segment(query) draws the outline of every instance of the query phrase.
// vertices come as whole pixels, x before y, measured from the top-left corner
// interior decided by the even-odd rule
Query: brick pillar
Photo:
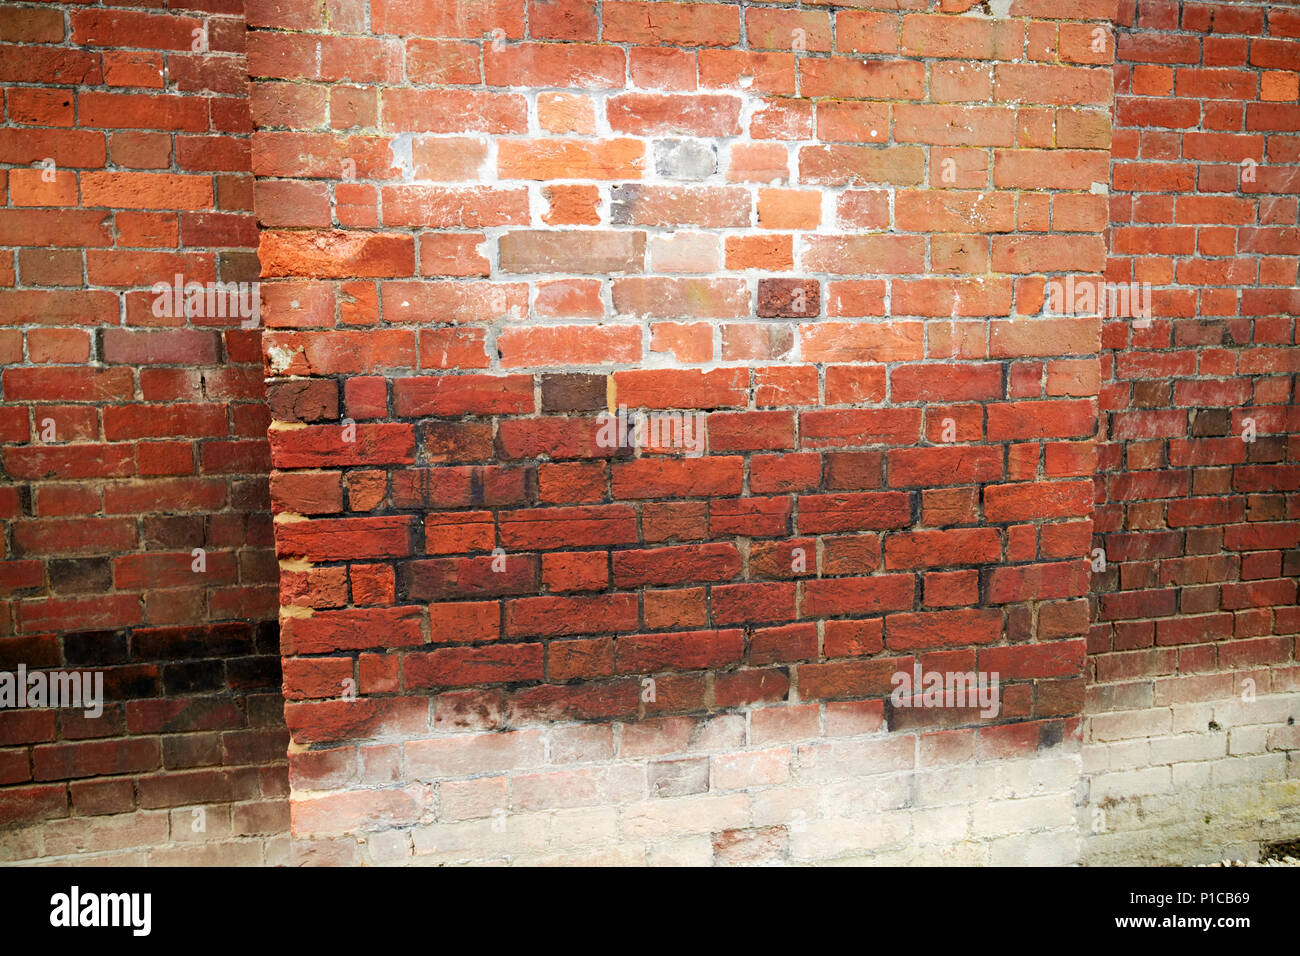
[[[1099,277],[1105,266],[1114,3],[1026,1],[936,4],[936,12],[662,2],[375,0],[369,6],[250,4],[253,143],[270,383],[272,471],[295,845],[302,861],[731,862],[759,860],[1074,861],[1078,850],[1073,788],[1079,783],[1101,322],[1096,316],[1041,314],[1049,279]],[[894,674],[998,673],[998,710],[895,706]],[[669,430],[620,441],[620,409]]]

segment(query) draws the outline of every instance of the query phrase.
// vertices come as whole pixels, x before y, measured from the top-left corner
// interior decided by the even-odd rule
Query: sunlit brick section
[[[1049,279],[1104,272],[1114,43],[1109,10],[1014,2],[996,16],[966,3],[900,11],[712,2],[372,3],[368,21],[349,10],[250,4],[253,141],[272,414],[271,441],[296,854],[302,862],[504,861],[731,862],[843,858],[1073,861],[1086,653],[1101,319],[1042,315]],[[900,681],[936,672],[997,677],[985,707],[890,699]],[[999,762],[1052,769],[1030,788],[996,785]],[[981,776],[973,816],[949,791]]]

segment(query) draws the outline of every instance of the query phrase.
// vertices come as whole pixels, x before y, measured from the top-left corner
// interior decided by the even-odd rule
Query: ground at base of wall
[[[1215,867],[1266,867],[1289,866],[1300,866],[1300,858],[1287,856],[1281,859],[1271,859],[1260,861],[1227,860],[1212,864],[1204,864],[1204,866]]]

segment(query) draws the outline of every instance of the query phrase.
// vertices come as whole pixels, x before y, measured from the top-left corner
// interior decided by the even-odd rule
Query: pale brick
[[[698,836],[682,840],[651,844],[646,850],[646,860],[648,865],[658,867],[697,867],[711,865],[713,858],[712,839],[706,836]]]
[[[915,742],[910,736],[900,738],[873,740],[851,739],[818,742],[801,746],[797,749],[797,776],[801,779],[822,781],[849,776],[882,773],[912,768],[915,760]]]
[[[232,834],[230,805],[223,804],[189,808],[175,808],[169,811],[170,837],[171,842],[200,842],[222,840],[229,838]]]
[[[710,833],[714,831],[744,826],[748,821],[748,799],[743,793],[724,795],[702,795],[659,800],[632,805],[623,810],[622,823],[624,837],[630,839],[657,840],[697,833]]]
[[[809,821],[806,827],[790,833],[790,855],[795,860],[829,859],[859,853],[872,853],[899,848],[907,842],[911,835],[911,818],[905,811],[862,818]]]
[[[721,265],[719,239],[715,234],[680,232],[650,236],[648,249],[650,269],[656,273],[669,273],[701,274],[716,272]]]
[[[377,865],[391,865],[405,863],[413,854],[409,832],[404,830],[391,830],[372,834],[367,838],[366,849],[370,859]]]
[[[1025,799],[976,804],[973,808],[972,831],[983,836],[1000,836],[1012,834],[1022,834],[1029,831],[1070,827],[1074,822],[1074,811],[1072,795],[1067,793]]]
[[[792,742],[819,737],[820,707],[814,704],[779,707],[771,707],[750,711],[749,741],[753,746],[776,742]]]
[[[544,747],[543,732],[538,729],[503,733],[481,734],[407,741],[404,745],[408,779],[434,780],[539,766],[544,762]]]
[[[1245,784],[1258,785],[1261,781],[1283,779],[1286,772],[1286,753],[1237,757],[1212,764],[1213,784],[1217,787]]]
[[[777,785],[788,779],[791,753],[789,748],[775,748],[761,751],[747,751],[736,754],[721,755],[713,758],[711,771],[713,789],[718,790],[730,790],[760,786]]]
[[[1169,767],[1156,767],[1130,771],[1112,772],[1092,779],[1092,794],[1094,801],[1110,797],[1118,798],[1168,792],[1171,785],[1171,773]]]
[[[717,147],[708,141],[695,139],[661,139],[653,143],[654,166],[656,174],[664,179],[688,181],[698,181],[707,179],[717,171]]]
[[[659,797],[674,797],[706,792],[709,788],[709,759],[705,757],[652,761],[648,767],[649,794]]]
[[[993,866],[1023,866],[1036,867],[1069,865],[1077,861],[1079,850],[1079,838],[1074,831],[1040,833],[1039,834],[1019,835],[996,840],[990,846],[989,864]]]
[[[43,824],[44,853],[49,856],[56,856],[143,847],[167,846],[169,839],[169,814],[165,811],[140,811],[134,813],[89,819],[77,818],[49,821]]]
[[[1206,733],[1164,738],[1151,739],[1151,763],[1160,764],[1208,760],[1224,757],[1227,751],[1227,735],[1222,733]]]
[[[613,726],[591,724],[553,728],[550,733],[549,746],[549,761],[554,764],[604,761],[612,759],[614,752]]]
[[[1137,737],[1147,737],[1170,733],[1171,715],[1167,709],[1155,710],[1130,711],[1095,715],[1091,718],[1090,725],[1093,738],[1100,741],[1111,741]]]
[[[439,815],[441,819],[451,821],[487,817],[495,810],[506,810],[509,805],[509,777],[497,776],[458,781],[446,781],[438,784]]]
[[[1136,740],[1126,740],[1106,745],[1107,756],[1107,768],[1111,771],[1120,771],[1136,769],[1148,766],[1152,763],[1152,748],[1150,739],[1143,738]],[[1160,764],[1168,761],[1155,761]]]
[[[1268,741],[1271,732],[1269,728],[1262,726],[1246,726],[1232,729],[1228,734],[1228,752],[1230,756],[1261,753],[1268,749]]]
[[[568,807],[620,804],[644,799],[646,792],[646,771],[643,765],[617,764],[611,766],[555,771],[513,776],[511,783],[511,801],[513,809],[526,811]]]
[[[468,860],[485,861],[493,858],[540,852],[547,847],[550,820],[546,814],[517,814],[486,820],[440,823],[414,827],[411,831],[415,855],[432,856],[442,860]]]
[[[969,808],[962,806],[921,809],[913,810],[912,823],[918,844],[958,844],[967,839],[971,829]]]
[[[616,842],[618,838],[618,810],[612,807],[595,807],[579,809],[560,810],[551,814],[549,841],[554,849],[567,849],[573,847],[601,846]]]

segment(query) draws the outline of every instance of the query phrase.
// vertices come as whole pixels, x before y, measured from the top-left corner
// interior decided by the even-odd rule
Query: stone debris
[[[1300,866],[1300,857],[1286,856],[1280,859],[1272,859],[1261,861],[1227,860],[1202,865],[1209,867],[1265,867]]]

